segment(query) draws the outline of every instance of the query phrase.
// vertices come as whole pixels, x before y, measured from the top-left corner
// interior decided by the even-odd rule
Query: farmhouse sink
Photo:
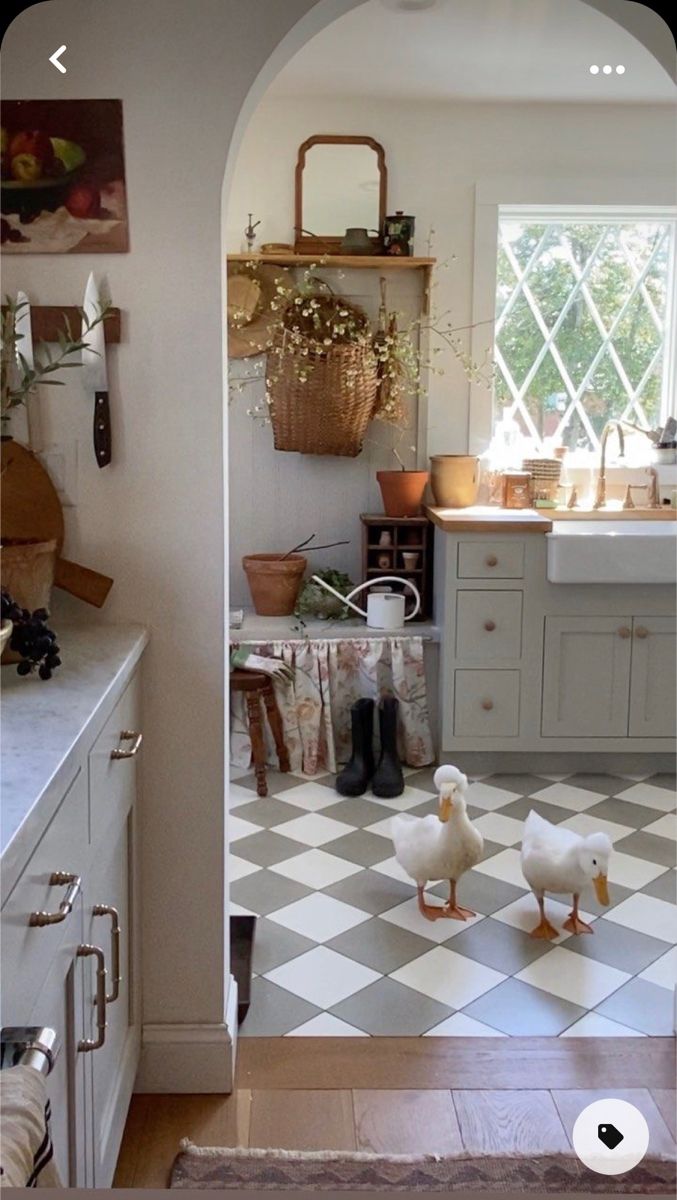
[[[677,521],[597,520],[557,521],[547,536],[547,578],[552,583],[643,584],[674,584],[677,580]]]

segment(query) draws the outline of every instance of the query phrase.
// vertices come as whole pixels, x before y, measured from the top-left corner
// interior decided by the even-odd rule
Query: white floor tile
[[[640,782],[617,794],[620,799],[646,807],[651,808],[667,813],[673,812],[675,807],[675,793],[667,789],[653,785],[647,782]]]
[[[253,911],[246,908],[232,901],[231,900],[228,911],[230,916],[253,916],[257,915]]]
[[[317,812],[334,804],[339,798],[334,789],[307,780],[304,784],[274,794],[276,798],[295,807],[303,809],[310,813]]]
[[[551,951],[516,974],[516,978],[587,1009],[593,1008],[631,978],[630,974],[575,953],[563,947],[556,946]]]
[[[639,977],[662,987],[673,989],[677,984],[677,946],[673,948],[640,973]]]
[[[671,944],[677,939],[677,922],[675,916],[675,905],[662,900],[639,893],[627,898],[605,915],[606,919],[617,923],[641,933],[661,939]]]
[[[363,868],[320,849],[315,848],[271,866],[270,870],[312,888],[320,890],[360,872]]]
[[[418,909],[417,898],[414,897],[381,914],[378,918],[407,930],[436,943],[446,942],[452,937],[485,918],[480,914],[463,922],[445,917],[431,922],[423,916]],[[445,903],[438,895],[425,893],[426,903],[440,907]],[[459,886],[458,900],[463,903],[462,882]]]
[[[562,1033],[559,1037],[626,1037],[631,1036],[642,1037],[646,1035],[609,1019],[595,1012],[589,1012]]]
[[[300,770],[289,771],[289,774],[305,782],[312,782],[316,780],[328,778],[330,772],[320,768],[314,775],[310,775]]]
[[[610,884],[615,884],[635,890],[640,889],[666,871],[667,867],[614,850],[609,859],[609,869],[608,876]],[[677,937],[677,917],[675,922],[676,928],[675,932]]]
[[[303,998],[323,1009],[327,1009],[379,979],[378,973],[323,946],[319,946],[267,973],[265,977],[274,983]]]
[[[485,839],[507,847],[515,845],[521,841],[523,833],[523,822],[510,817],[505,816],[499,812],[489,812],[472,822],[474,826],[482,835]]]
[[[261,831],[261,827],[253,823],[233,815],[228,818],[227,824],[229,839],[231,843],[243,838]]]
[[[648,825],[644,827],[643,832],[672,839],[677,841],[677,815],[671,812],[664,815]]]
[[[527,893],[504,908],[492,914],[493,918],[525,932],[531,932],[538,924],[540,919],[537,902],[532,893]],[[560,940],[562,941],[573,935],[562,929],[563,922],[567,919],[571,910],[571,903],[566,904],[548,896],[545,903],[546,914],[548,919],[560,932]],[[588,923],[592,923],[596,919],[594,915],[580,910],[581,918]]]
[[[228,809],[232,811],[243,805],[250,803],[257,798],[256,793],[249,789],[241,786],[235,783],[230,783],[228,791]]]
[[[385,818],[365,827],[368,832],[376,834],[379,836],[392,840],[391,828],[392,816],[389,816]]]
[[[229,857],[229,863],[228,876],[231,883],[248,876],[260,870],[259,866],[243,859],[231,853]]]
[[[396,858],[392,856],[379,863],[373,864],[371,869],[389,877],[415,887],[415,882],[400,865]]]
[[[492,786],[490,782],[478,781],[470,784],[466,797],[468,805],[480,808],[488,812],[498,809],[520,798],[519,794],[502,788]]]
[[[519,849],[509,848],[477,864],[475,868],[479,872],[521,888],[527,889],[528,885],[522,873]]]
[[[318,943],[323,943],[370,918],[371,914],[321,893],[314,893],[269,914],[268,919],[311,939]]]
[[[403,792],[399,797],[389,799],[385,799],[374,796],[370,791],[365,794],[365,798],[386,808],[398,812],[407,811],[416,807],[431,799],[431,793],[406,785]]]
[[[284,836],[313,847],[317,847],[354,831],[354,827],[324,816],[320,813],[312,812],[275,827],[273,831]]]
[[[460,1009],[502,982],[507,977],[501,973],[467,958],[441,946],[437,946],[391,974],[391,978],[409,987],[453,1008]]]
[[[575,812],[583,812],[604,798],[600,794],[589,790],[573,786],[564,782],[556,782],[534,793],[533,798]]]
[[[585,837],[598,832],[606,833],[612,843],[634,832],[634,828],[626,825],[598,818],[587,813],[577,813],[575,816],[568,818],[559,824],[557,828],[565,828]]]
[[[505,1037],[506,1035],[462,1013],[457,1012],[432,1029],[426,1032],[423,1036],[430,1037],[444,1037],[451,1036],[474,1037]]]
[[[323,1012],[286,1034],[287,1037],[297,1037],[320,1036],[333,1037],[368,1037],[369,1035],[362,1030],[350,1025],[327,1012]]]

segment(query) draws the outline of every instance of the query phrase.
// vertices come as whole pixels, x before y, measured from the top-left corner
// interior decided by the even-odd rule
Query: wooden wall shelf
[[[437,260],[433,257],[369,255],[350,255],[330,254],[326,253],[313,255],[293,253],[285,254],[258,254],[236,253],[227,255],[227,261],[234,263],[246,263],[250,262],[294,268],[315,266],[319,269],[356,269],[378,271],[387,271],[418,270],[423,272],[423,299],[422,310],[425,316],[430,312],[430,291],[433,269]]]
[[[31,327],[34,341],[57,342],[59,331],[64,331],[64,318],[68,319],[73,337],[80,333],[81,325],[81,314],[76,306],[47,306],[31,305]],[[118,344],[121,340],[121,309],[111,308],[108,316],[103,323],[106,344]]]

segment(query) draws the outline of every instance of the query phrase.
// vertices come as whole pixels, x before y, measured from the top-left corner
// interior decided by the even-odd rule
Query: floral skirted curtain
[[[378,700],[383,694],[393,694],[399,701],[399,752],[403,763],[420,768],[433,761],[433,747],[428,714],[422,637],[411,637],[328,640],[293,640],[246,644],[254,653],[281,659],[294,670],[293,683],[274,679],[275,693],[282,720],[292,770],[312,775],[322,768],[335,773],[350,756],[351,746],[350,708],[361,696]],[[251,748],[242,694],[234,694],[231,708],[231,762],[246,769],[250,764]],[[265,730],[267,759],[271,766],[277,765],[274,743],[266,722]]]

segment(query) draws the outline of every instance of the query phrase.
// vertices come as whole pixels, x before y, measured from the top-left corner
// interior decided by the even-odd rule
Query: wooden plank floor
[[[245,1039],[239,1044],[237,1089],[232,1096],[140,1095],[133,1096],[114,1183],[114,1187],[167,1188],[171,1166],[183,1136],[201,1145],[277,1147],[292,1149],[355,1149],[394,1153],[522,1150],[526,1153],[568,1148],[574,1116],[601,1094],[633,1100],[644,1111],[651,1130],[650,1151],[674,1153],[674,1047],[671,1039],[583,1039],[571,1049],[574,1039],[512,1039],[486,1047],[483,1039],[313,1039]],[[366,1074],[358,1059],[367,1051],[372,1082],[360,1085]],[[536,1083],[538,1054],[534,1043],[541,1043],[542,1077]],[[416,1078],[403,1086],[405,1068]],[[522,1042],[523,1056],[515,1052],[514,1042]],[[447,1084],[432,1081],[447,1073]]]

